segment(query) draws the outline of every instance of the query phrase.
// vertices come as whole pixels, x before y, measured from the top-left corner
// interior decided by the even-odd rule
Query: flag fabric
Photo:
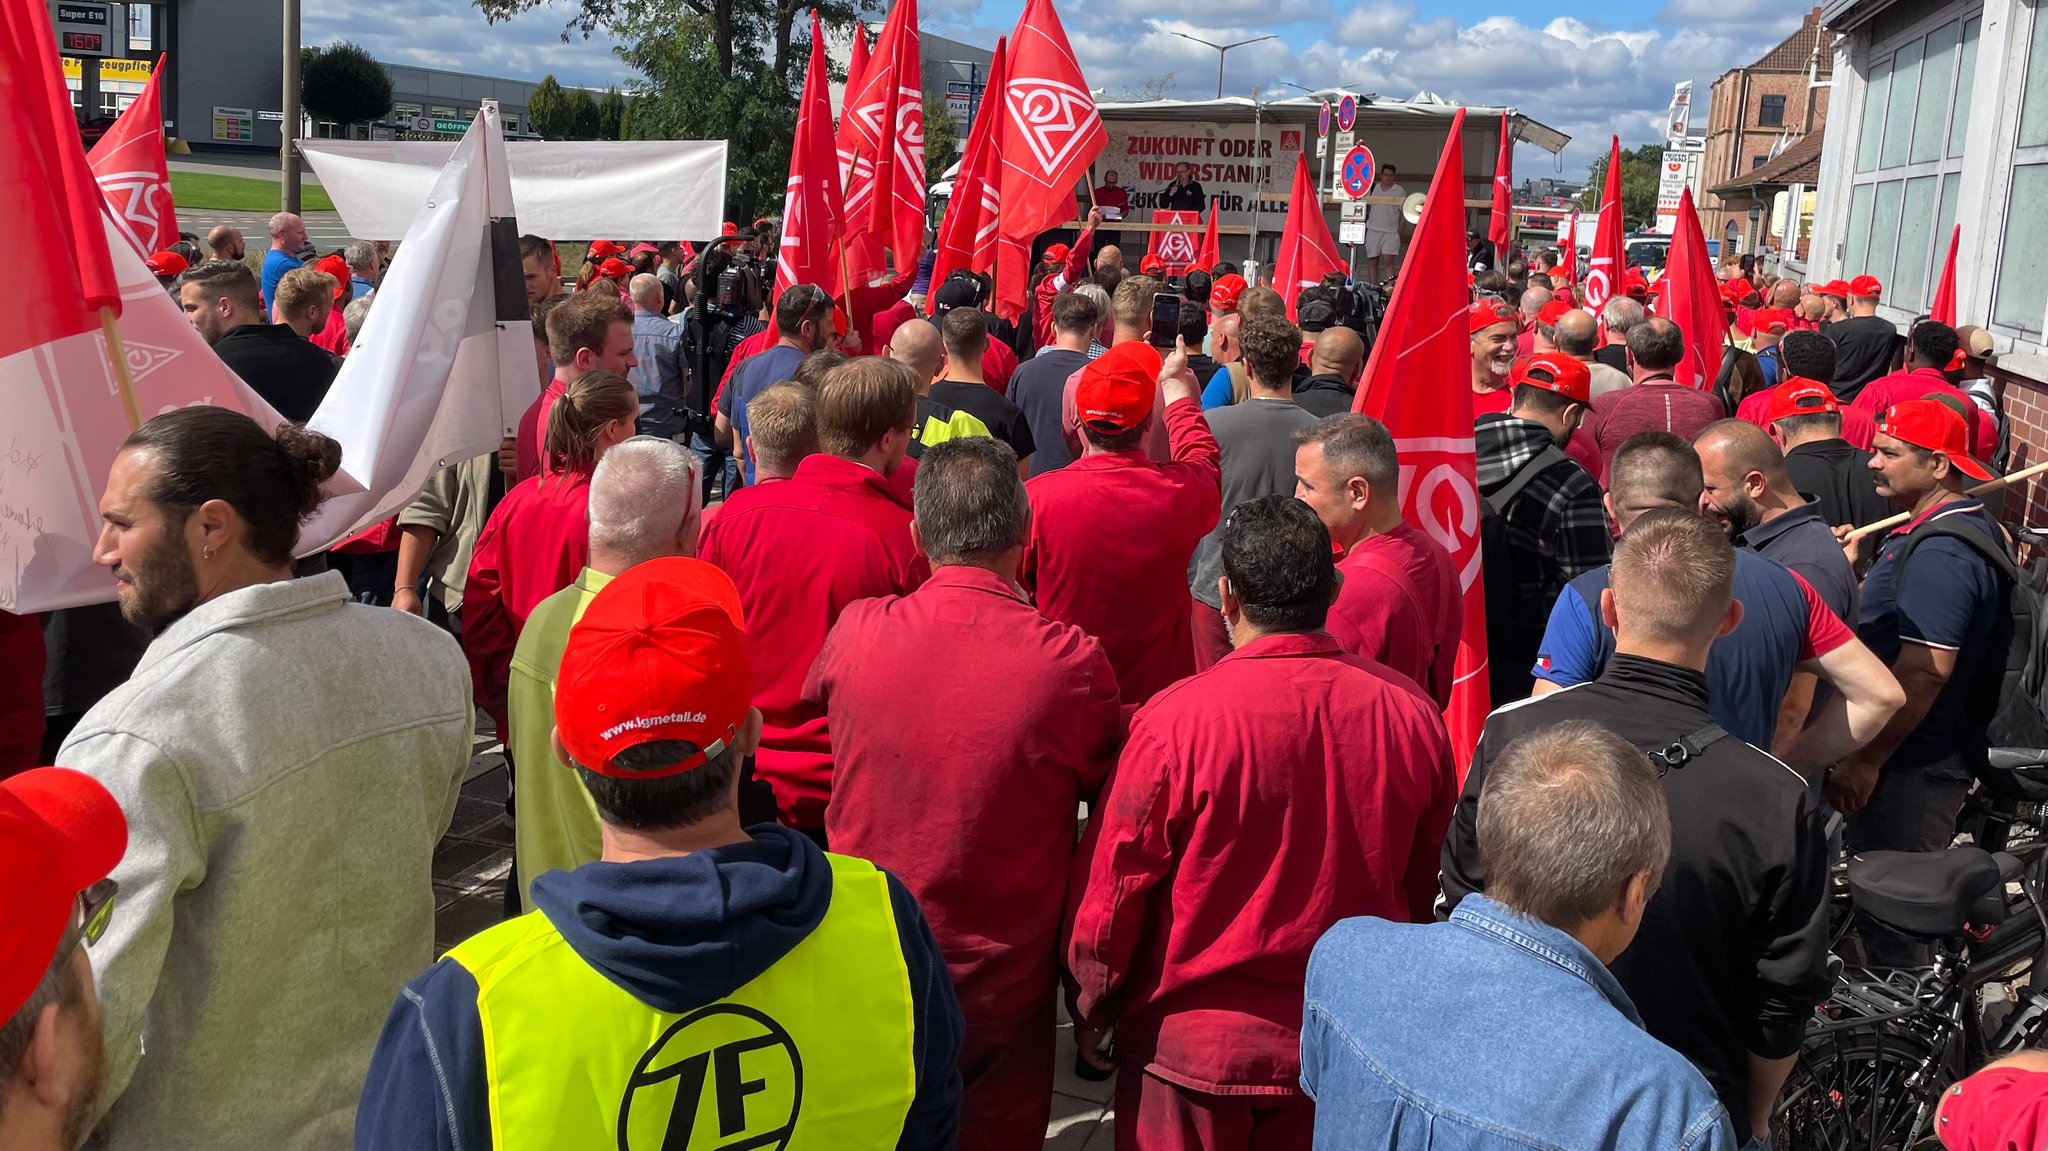
[[[995,47],[980,110],[972,124],[937,241],[928,304],[936,309],[936,286],[944,283],[953,271],[963,269],[977,273],[989,272],[996,264],[1000,197],[1000,165],[993,142],[1002,113],[1002,98],[1007,70],[1007,38],[1002,38]]]
[[[787,182],[783,221],[773,291],[776,296],[794,284],[815,284],[836,296],[840,292],[839,227],[843,211],[833,139],[822,22],[814,9],[811,14],[811,53],[801,94]]]
[[[1463,625],[1451,703],[1444,716],[1461,773],[1475,748],[1489,708],[1483,575],[1479,550],[1479,507],[1470,377],[1470,344],[1465,319],[1471,297],[1467,285],[1462,136],[1463,110],[1456,113],[1392,298],[1354,399],[1354,409],[1380,420],[1393,436],[1399,456],[1403,518],[1425,530],[1451,554],[1463,591]]]
[[[166,160],[159,87],[164,62],[161,55],[143,90],[95,145],[88,156],[89,165],[118,227],[143,256],[168,248],[179,239]]]
[[[361,333],[309,426],[342,444],[342,475],[329,485],[330,498],[300,534],[301,555],[321,550],[403,509],[441,468],[494,450],[539,395],[528,306],[517,274],[519,230],[497,106],[487,103],[456,147],[395,253]]]
[[[1217,264],[1222,262],[1220,247],[1219,223],[1216,206],[1211,203],[1202,243],[1195,262],[1195,266],[1211,273]]]
[[[1945,260],[1938,278],[1929,307],[1929,315],[1932,320],[1953,327],[1957,326],[1957,267],[1960,233],[1960,223],[1953,227]]]
[[[1563,269],[1565,278],[1569,281],[1576,283],[1578,278],[1577,267],[1576,231],[1579,216],[1579,212],[1575,208],[1568,216],[1564,243],[1560,255],[1560,265]],[[1589,305],[1585,305],[1589,311],[1595,310]]]
[[[1625,262],[1622,236],[1624,225],[1621,202],[1621,158],[1617,135],[1613,138],[1597,223],[1597,230],[1587,272],[1584,279],[1585,309],[1597,313],[1607,300],[1619,292]]]
[[[1503,111],[1501,116],[1499,149],[1492,189],[1492,202],[1489,237],[1496,248],[1505,249],[1511,241],[1512,198],[1511,193],[1513,142],[1508,112]]]
[[[1681,193],[1667,264],[1657,286],[1660,296],[1658,314],[1677,323],[1683,335],[1684,354],[1673,372],[1673,382],[1702,389],[1712,388],[1720,367],[1728,324],[1718,281],[1689,187]]]
[[[1190,267],[1202,266],[1193,231],[1176,229],[1150,232],[1147,253],[1160,257],[1167,277],[1181,277]],[[1152,223],[1189,227],[1201,222],[1199,213],[1195,211],[1154,209]]]
[[[849,120],[852,127],[850,173],[844,205],[850,225],[876,235],[891,252],[899,270],[917,259],[923,243],[925,184],[923,104],[916,0],[895,0],[860,79],[859,91],[848,87],[842,114],[842,136]],[[869,174],[863,179],[863,163]]]
[[[856,164],[864,193],[870,191],[873,177],[873,149],[864,154],[857,152],[857,120],[851,115],[853,95],[861,91],[870,62],[870,47],[864,25],[857,19],[853,31],[854,43],[842,99],[842,106],[836,134],[836,145],[843,202],[851,194],[856,178]],[[843,224],[847,271],[857,285],[870,283],[884,270],[884,247],[866,231],[863,222],[847,220]]]
[[[19,273],[0,277],[0,358],[99,326],[101,308],[120,309],[122,298],[105,239],[101,195],[91,176],[62,79],[47,5],[39,3],[0,4],[0,138],[8,142],[0,151],[0,217],[14,234],[31,238],[40,252],[61,254],[61,258],[28,260]]]
[[[1075,203],[1075,188],[1107,143],[1107,133],[1051,0],[1029,0],[1010,38],[1009,75],[997,151],[1003,165],[1001,234],[1028,244],[1039,233],[1068,219]]]
[[[1274,258],[1272,285],[1285,301],[1290,319],[1296,314],[1296,303],[1302,289],[1318,284],[1326,274],[1349,270],[1327,228],[1320,197],[1307,167],[1304,153],[1297,153],[1297,162],[1284,229]],[[1458,267],[1463,268],[1462,248]]]

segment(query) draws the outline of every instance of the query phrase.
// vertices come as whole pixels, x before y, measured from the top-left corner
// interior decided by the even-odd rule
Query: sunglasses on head
[[[79,893],[80,943],[90,947],[101,939],[110,923],[118,888],[115,880],[107,877]]]

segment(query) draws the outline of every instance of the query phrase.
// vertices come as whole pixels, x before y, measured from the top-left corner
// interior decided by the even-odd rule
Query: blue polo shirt
[[[727,389],[730,405],[728,417],[734,429],[734,453],[744,454],[744,438],[748,432],[745,409],[747,402],[771,385],[791,379],[807,353],[789,345],[779,343],[743,361]],[[744,459],[745,483],[750,485],[755,482],[755,464],[750,454]]]
[[[1798,663],[1832,651],[1852,637],[1848,629],[1824,604],[1808,583],[1785,567],[1752,551],[1735,551],[1734,597],[1743,604],[1745,614],[1735,630],[1714,642],[1707,661],[1708,710],[1718,724],[1735,737],[1767,751],[1773,742],[1779,708]],[[1601,592],[1609,586],[1610,567],[1603,565],[1571,581],[1554,604],[1532,674],[1564,688],[1597,679],[1615,650],[1615,633],[1600,620],[1597,608]]]
[[[1966,778],[1973,756],[1980,756],[1987,743],[1983,717],[1972,713],[1968,704],[1989,659],[2002,661],[2004,655],[1989,648],[2004,608],[2002,578],[1987,560],[1963,541],[1936,536],[1916,545],[1902,575],[1897,560],[1912,534],[1934,523],[1980,531],[2003,547],[1997,522],[1977,499],[1965,499],[1939,507],[1886,536],[1863,584],[1857,635],[1886,664],[1894,663],[1905,641],[1957,652],[1956,668],[1921,722],[1899,747],[1887,764],[1914,767],[1936,765],[1954,778]]]
[[[274,248],[267,251],[262,265],[261,282],[261,292],[264,309],[265,322],[269,322],[274,301],[276,287],[283,274],[303,266],[298,258]]]

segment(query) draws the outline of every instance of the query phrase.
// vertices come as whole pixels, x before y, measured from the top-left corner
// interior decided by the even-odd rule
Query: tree
[[[1637,148],[1622,150],[1622,205],[1624,220],[1628,226],[1642,226],[1654,223],[1664,146],[1656,144],[1646,144]],[[1604,193],[1608,155],[1602,155],[1591,165],[1587,184],[1578,199],[1581,209],[1597,211]]]
[[[607,89],[597,101],[597,139],[610,141],[624,139],[622,132],[626,116],[627,102],[624,96],[616,87]]]
[[[1136,86],[1125,85],[1120,94],[1119,99],[1128,102],[1144,102],[1162,99],[1172,88],[1177,74],[1170,71],[1146,79]]]
[[[547,139],[560,140],[569,138],[574,126],[566,92],[551,74],[547,74],[536,86],[527,106],[527,121],[529,130]]]
[[[815,7],[827,25],[841,26],[861,15],[883,11],[882,0],[598,0],[574,0],[574,13],[562,33],[565,42],[572,30],[587,39],[595,31],[605,31],[616,40],[631,43],[653,28],[672,35],[686,22],[701,39],[716,72],[727,82],[740,79],[750,58],[772,62],[769,69],[786,88],[801,79],[807,52],[802,49],[807,36],[797,35],[798,17]],[[547,4],[551,0],[472,0],[490,22],[503,21]]]
[[[301,99],[308,113],[316,119],[347,125],[380,118],[392,108],[392,85],[389,75],[366,49],[342,40],[316,52],[303,68]]]
[[[567,89],[567,106],[569,111],[571,127],[567,137],[573,140],[594,140],[600,138],[600,113],[596,102],[589,90],[581,88]]]
[[[946,99],[942,96],[926,95],[923,108],[926,172],[929,179],[935,179],[960,158],[960,147],[956,127]],[[984,112],[991,110],[993,105],[989,96],[985,95],[982,107]]]

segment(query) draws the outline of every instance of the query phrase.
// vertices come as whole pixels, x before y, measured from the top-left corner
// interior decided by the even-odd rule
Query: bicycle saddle
[[[1979,776],[1985,792],[2000,798],[2048,803],[2048,749],[2017,747],[1996,747],[1988,750],[1988,768]]]
[[[2001,865],[1992,855],[1976,847],[1956,847],[1936,852],[1871,852],[1849,858],[1846,877],[1854,907],[1878,922],[1899,931],[1927,938],[1946,938],[1961,935],[1966,924],[1991,925],[2004,919]]]

